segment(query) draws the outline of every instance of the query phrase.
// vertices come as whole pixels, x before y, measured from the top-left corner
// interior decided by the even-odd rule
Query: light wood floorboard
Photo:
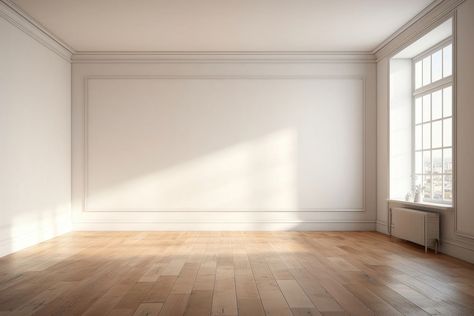
[[[23,250],[0,259],[0,315],[192,315],[247,315],[251,316],[270,315],[474,315],[474,265],[443,255],[425,254],[422,248],[407,242],[390,240],[387,236],[374,232],[73,232]]]

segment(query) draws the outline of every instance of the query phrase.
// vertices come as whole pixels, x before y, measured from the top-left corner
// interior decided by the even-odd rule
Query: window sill
[[[389,204],[392,204],[406,206],[411,206],[419,208],[423,210],[434,210],[449,211],[453,210],[453,206],[451,205],[433,203],[425,202],[414,202],[399,200],[388,200]]]

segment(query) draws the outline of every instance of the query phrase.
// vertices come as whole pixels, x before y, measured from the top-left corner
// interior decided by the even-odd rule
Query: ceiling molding
[[[332,51],[325,52],[321,51],[306,52],[302,51],[231,51],[177,51],[143,52],[135,51],[131,52],[109,51],[76,51],[65,42],[49,31],[42,25],[10,0],[0,0],[0,16],[63,58],[74,63],[171,63],[206,62],[229,63],[243,62],[250,63],[261,63],[265,62],[272,63],[326,63],[337,62],[360,63],[373,63],[395,52],[404,46],[408,45],[412,40],[455,10],[464,0],[436,0],[423,10],[384,41],[373,50],[368,52]]]
[[[70,61],[71,57],[74,52],[74,50],[64,42],[51,33],[43,26],[37,22],[15,4],[9,0],[0,0],[0,16],[32,38],[64,59]]]
[[[374,49],[373,49],[372,53],[375,54],[381,50],[383,48],[390,42],[416,22],[431,11],[432,10],[444,0],[436,0],[433,2],[425,8],[415,16],[409,21],[402,26],[391,35],[382,42]]]
[[[383,58],[396,53],[413,42],[417,38],[421,35],[429,31],[434,25],[438,24],[445,19],[461,4],[466,0],[436,0],[411,20],[403,26],[375,49],[371,52],[376,56],[377,61]]]
[[[217,63],[237,63],[241,62],[246,63],[330,63],[334,62],[363,63],[372,63],[376,62],[375,56],[369,52],[284,52],[280,51],[276,52],[252,52],[246,51],[224,52],[213,51],[177,52],[168,51],[170,52],[76,52],[72,57],[72,63],[194,63],[199,62],[208,63],[212,62]]]

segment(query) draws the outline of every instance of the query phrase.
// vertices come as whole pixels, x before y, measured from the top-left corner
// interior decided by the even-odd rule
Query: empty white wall
[[[70,99],[70,63],[7,20],[4,15],[0,15],[0,144],[1,152],[0,163],[0,256],[34,244],[70,230]]]
[[[412,104],[411,80],[406,80],[411,77],[411,59],[392,59],[390,62],[390,157],[390,199],[405,200],[405,195],[412,189]]]
[[[472,34],[474,19],[474,0],[466,0],[454,10],[455,18],[455,60],[457,64],[455,76],[456,94],[455,114],[456,118],[456,175],[455,179],[456,191],[455,205],[454,210],[441,211],[441,250],[446,253],[469,261],[474,262],[474,170],[472,163],[474,159],[474,131],[472,122],[474,121],[474,109],[473,105],[474,95],[474,63],[472,59],[474,55],[474,38]],[[378,181],[377,190],[377,231],[387,232],[387,222],[389,190],[388,182],[389,178],[388,168],[389,160],[389,140],[388,136],[389,124],[388,108],[389,104],[388,78],[389,74],[389,60],[390,54],[386,54],[377,62],[377,129],[378,133],[377,146],[377,177]],[[448,18],[452,13],[447,9],[457,1],[446,1],[438,10],[420,20],[400,35],[400,37],[392,41],[390,49],[395,53],[399,44],[398,50],[411,43],[406,38],[416,38],[444,19]]]
[[[265,229],[370,230],[375,228],[375,63],[360,61],[329,62],[325,61],[250,62],[245,60],[217,62],[211,59],[196,61],[105,60],[105,56],[95,56],[96,60],[77,61],[73,66],[73,180],[74,227],[78,229],[206,229],[241,229],[260,230]]]

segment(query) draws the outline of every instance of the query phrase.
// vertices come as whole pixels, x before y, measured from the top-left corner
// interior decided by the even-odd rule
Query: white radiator
[[[390,232],[390,236],[394,236],[398,238],[410,241],[425,246],[425,253],[429,247],[437,250],[439,242],[439,215],[440,214],[398,207],[390,208],[390,226],[389,224]]]

